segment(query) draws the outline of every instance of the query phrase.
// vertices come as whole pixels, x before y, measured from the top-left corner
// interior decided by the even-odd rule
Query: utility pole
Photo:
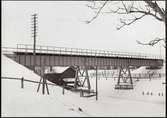
[[[37,29],[37,14],[36,13],[30,16],[32,16],[32,36],[34,40],[33,49],[33,65],[34,63],[33,67],[35,73],[36,59],[36,43]]]

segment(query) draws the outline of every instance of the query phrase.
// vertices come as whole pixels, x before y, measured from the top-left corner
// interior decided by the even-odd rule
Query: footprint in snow
[[[75,109],[71,108],[68,110],[75,111],[73,110]]]
[[[78,110],[82,112],[84,111],[79,107]]]

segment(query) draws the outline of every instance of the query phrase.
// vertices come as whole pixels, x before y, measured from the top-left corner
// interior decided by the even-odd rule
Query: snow
[[[165,73],[165,63],[164,66],[160,69],[154,69],[156,70],[152,69],[154,70],[146,69],[146,66],[143,66],[139,68],[132,71],[132,73],[152,73],[152,72],[156,73],[154,72],[159,73]]]
[[[2,80],[2,115],[5,116],[82,116],[82,113],[78,113],[69,109],[72,107],[63,104],[63,103],[54,96],[43,95],[40,93],[36,93],[37,88],[37,84],[25,82],[24,89],[21,89],[19,80]],[[39,81],[40,77],[34,73],[34,72],[6,57],[2,55],[2,77],[14,77],[18,78],[23,77],[26,79]]]
[[[17,80],[6,80],[2,79],[2,115],[7,117],[12,116],[46,116],[50,117],[55,116],[59,117],[68,116],[74,117],[77,116],[83,116],[88,117],[93,116],[111,116],[115,117],[120,116],[150,116],[148,117],[158,116],[165,117],[165,102],[166,104],[165,96],[166,98],[165,87],[166,85],[161,83],[166,81],[164,77],[150,81],[145,79],[137,81],[133,81],[135,86],[133,90],[115,90],[114,86],[116,83],[116,79],[108,78],[107,80],[104,78],[98,78],[98,99],[96,102],[95,97],[87,98],[80,97],[78,92],[76,93],[66,90],[64,96],[62,93],[62,88],[58,86],[49,86],[50,95],[42,95],[41,87],[39,93],[36,92],[38,84],[31,83],[27,82],[24,83],[24,89],[21,88],[21,82]],[[40,77],[32,71],[8,58],[2,55],[2,77],[23,77],[32,80],[39,81]],[[92,89],[95,89],[95,78],[90,78],[91,86],[92,84]],[[83,110],[79,112],[79,108]],[[153,95],[150,95],[151,91]],[[146,93],[149,92],[149,95]],[[142,94],[144,91],[144,95]],[[161,95],[158,94],[161,93]]]

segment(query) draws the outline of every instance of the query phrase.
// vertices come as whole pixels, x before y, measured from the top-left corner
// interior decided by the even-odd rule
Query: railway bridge
[[[115,86],[116,89],[126,88],[127,89],[133,89],[133,80],[132,80],[130,68],[132,67],[149,66],[163,66],[163,59],[158,56],[147,54],[139,53],[121,52],[117,52],[101,50],[85,49],[73,48],[59,47],[47,46],[43,46],[37,45],[36,48],[35,53],[33,53],[33,45],[22,44],[18,44],[16,48],[4,47],[2,48],[5,55],[11,58],[16,61],[16,62],[34,70],[34,71],[42,76],[44,75],[44,67],[50,67],[51,71],[53,66],[60,66],[64,67],[67,66],[71,66],[75,68],[76,72],[75,77],[74,88],[76,89],[82,86],[82,87],[86,85],[89,92],[91,90],[91,86],[90,84],[88,70],[93,68],[96,72],[96,99],[98,94],[97,89],[97,73],[98,69],[101,69],[113,67],[113,66],[119,68],[119,71],[117,83]],[[41,72],[38,72],[38,68],[40,68]]]

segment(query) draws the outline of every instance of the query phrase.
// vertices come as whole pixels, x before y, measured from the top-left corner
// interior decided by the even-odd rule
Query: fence
[[[131,73],[131,77],[137,79],[149,79],[156,78],[160,78],[165,76],[165,73]],[[118,78],[118,73],[109,72],[105,73],[103,72],[99,72],[97,75],[99,76],[97,77],[110,78]],[[96,76],[96,73],[90,73],[90,77],[95,77]]]
[[[40,82],[26,79],[24,79],[24,77],[19,78],[9,77],[1,77],[1,79],[8,79],[12,80],[10,79],[17,80],[21,80],[21,88],[24,88],[24,81],[34,83],[38,83],[42,84],[44,83],[40,81]],[[63,84],[62,89],[62,93],[64,96],[65,92],[65,87]],[[57,86],[59,85],[48,83],[46,84],[48,85]],[[79,93],[84,92],[85,92],[85,90],[79,89],[77,90],[81,92]],[[37,92],[39,90],[39,86],[38,85],[38,89]],[[91,93],[93,93],[92,91]],[[83,97],[82,95],[81,97]],[[49,94],[49,93],[48,92],[48,94]]]
[[[38,83],[43,84],[43,82],[40,82],[26,79],[23,77],[19,78],[9,77],[0,77],[3,79],[8,79],[21,80],[21,88],[24,88],[24,81],[34,83]],[[58,86],[56,84],[48,83],[47,84],[47,85]]]

